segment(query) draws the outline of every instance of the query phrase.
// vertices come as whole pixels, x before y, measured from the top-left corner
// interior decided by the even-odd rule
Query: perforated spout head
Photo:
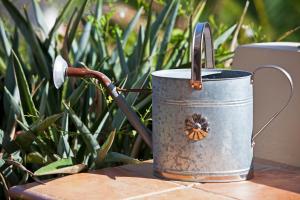
[[[58,55],[55,59],[53,67],[53,79],[55,87],[58,89],[61,87],[64,82],[65,78],[66,69],[68,68],[68,64],[67,63],[62,57],[63,56]]]

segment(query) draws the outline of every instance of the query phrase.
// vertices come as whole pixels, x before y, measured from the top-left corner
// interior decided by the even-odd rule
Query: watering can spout
[[[57,89],[63,85],[66,76],[75,77],[82,77],[95,78],[99,80],[103,86],[107,89],[114,100],[118,106],[123,112],[126,116],[128,120],[141,136],[147,145],[152,149],[152,142],[151,131],[147,128],[144,125],[140,120],[136,113],[128,106],[123,96],[118,93],[116,87],[106,75],[100,72],[88,69],[89,68],[76,68],[68,65],[66,61],[60,56],[57,56],[54,63],[53,70],[53,78],[54,84]]]

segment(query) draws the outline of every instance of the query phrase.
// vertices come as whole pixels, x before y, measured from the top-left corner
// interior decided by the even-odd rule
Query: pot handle
[[[192,88],[199,90],[203,89],[202,88],[201,67],[202,69],[202,52],[203,42],[204,44],[205,55],[204,60],[205,64],[205,68],[214,68],[214,51],[213,47],[211,30],[209,24],[206,22],[202,23],[197,23],[194,30],[193,35],[191,49],[191,78],[190,83]]]
[[[290,75],[286,70],[279,66],[275,65],[264,65],[266,66],[262,66],[255,69],[252,75],[251,80],[253,84],[254,77],[256,72],[262,69],[274,69],[279,71],[288,79],[290,88],[290,93],[288,99],[285,104],[281,107],[281,109],[274,114],[273,115],[264,126],[260,128],[258,132],[255,133],[252,137],[252,148],[255,144],[254,139],[272,122],[288,105],[290,102],[292,98],[294,91],[293,81]]]

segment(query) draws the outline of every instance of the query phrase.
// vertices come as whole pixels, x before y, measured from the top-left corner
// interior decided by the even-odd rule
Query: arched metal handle
[[[255,69],[252,75],[252,82],[254,78],[256,72],[262,69],[275,69],[279,71],[283,74],[285,75],[289,82],[290,89],[290,93],[288,99],[281,109],[274,114],[273,115],[264,126],[259,129],[259,131],[252,136],[252,148],[255,144],[254,140],[271,122],[287,107],[291,100],[294,92],[293,81],[289,73],[281,67],[276,65],[264,65],[266,66],[262,66]]]
[[[213,47],[211,30],[209,24],[206,22],[202,23],[197,23],[195,28],[194,30],[191,48],[191,78],[190,83],[192,88],[199,90],[203,89],[202,88],[201,67],[202,69],[202,52],[203,44],[204,42],[205,58],[204,56],[205,63],[205,67],[208,68],[214,68],[214,51]]]

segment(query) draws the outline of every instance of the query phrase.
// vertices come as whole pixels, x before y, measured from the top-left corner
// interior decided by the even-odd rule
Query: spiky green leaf
[[[16,100],[8,90],[5,86],[4,89],[4,98],[5,96],[7,103],[8,101],[10,105],[11,106],[5,105],[9,107],[7,108],[10,108],[10,112],[11,110],[14,114],[15,113],[16,116],[19,116],[21,113],[19,105],[17,101]]]
[[[70,107],[73,107],[78,102],[80,98],[84,93],[88,87],[88,85],[84,82],[83,82],[78,86],[80,87],[77,87],[67,99],[67,103],[68,102],[70,103]]]
[[[46,160],[44,156],[43,156],[38,152],[32,152],[26,155],[26,162],[29,163],[38,164],[42,165],[46,163]]]
[[[214,45],[214,49],[216,49],[228,39],[232,34],[236,28],[237,25],[236,24],[232,26],[223,33],[216,39],[215,38]]]
[[[116,131],[115,129],[114,131],[112,131],[108,137],[105,142],[98,151],[97,155],[96,164],[100,164],[105,158],[113,143],[115,137]]]
[[[124,51],[119,37],[117,33],[116,35],[117,47],[118,51],[118,55],[119,55],[122,72],[121,75],[122,73],[122,77],[123,77],[128,74],[129,74],[129,70],[126,62],[125,57]]]
[[[64,104],[65,107],[68,112],[69,112],[70,116],[70,117],[77,128],[80,132],[80,134],[88,149],[92,154],[96,155],[97,150],[101,147],[100,146],[97,141],[93,136],[89,130],[86,126],[75,113],[68,105]]]
[[[32,4],[33,6],[34,12],[33,12],[36,19],[38,25],[41,29],[45,35],[49,32],[49,28],[48,25],[45,20],[45,16],[43,15],[43,11],[41,9],[38,1],[36,0],[32,0]]]
[[[62,159],[51,163],[41,168],[34,172],[35,177],[36,176],[40,176],[54,174],[72,174],[77,173],[81,171],[87,167],[83,164],[76,164],[75,160],[72,158],[65,158],[67,159]]]
[[[22,108],[23,108],[25,115],[32,115],[33,117],[37,117],[37,111],[34,104],[29,88],[23,69],[18,58],[16,54],[12,51],[12,55],[14,59],[14,69],[16,77],[17,83],[19,90]]]
[[[122,42],[123,48],[124,48],[130,35],[130,34],[134,29],[138,22],[143,11],[143,7],[141,7],[136,13],[135,15],[130,22],[126,28],[122,36]]]
[[[10,14],[16,25],[20,30],[29,46],[34,57],[37,61],[38,65],[37,70],[41,76],[45,77],[50,80],[50,74],[51,70],[47,63],[48,63],[45,56],[46,52],[43,51],[40,45],[38,38],[35,33],[32,26],[27,14],[26,10],[24,10],[27,18],[27,22],[25,19],[16,7],[8,0],[3,0],[2,2],[3,4],[6,8],[9,14]]]
[[[159,14],[154,22],[151,26],[150,33],[150,50],[152,50],[154,46],[156,38],[160,29],[163,25],[166,20],[169,16],[169,14],[174,3],[178,1],[168,1],[161,12]]]
[[[108,152],[108,153],[105,159],[105,162],[119,162],[127,164],[138,164],[143,163],[137,159],[135,159],[131,157],[120,153],[114,152]]]
[[[0,129],[0,146],[1,148],[3,144],[4,134],[3,130]],[[1,163],[0,165],[1,167]]]
[[[119,108],[117,112],[115,115],[112,124],[115,129],[120,130],[126,119],[126,117]],[[147,81],[148,77],[150,73],[150,71],[149,71],[146,73],[139,79],[133,84],[133,88],[143,88],[143,87]],[[125,99],[128,105],[129,106],[133,106],[135,103],[139,94],[137,93],[129,93]]]
[[[0,43],[5,54],[7,58],[10,56],[11,49],[11,45],[6,33],[4,25],[1,19],[0,20]]]
[[[44,85],[46,86],[42,89],[44,89],[42,93],[42,97],[40,102],[39,111],[39,115],[43,117],[44,116],[46,115],[47,108],[48,102],[49,86],[49,82],[48,82]]]
[[[71,16],[75,9],[79,8],[86,0],[68,0],[68,1],[64,7],[63,8],[56,20],[54,25],[50,31],[46,42],[46,46],[47,48],[50,46],[53,36],[57,30],[64,21]]]
[[[30,132],[35,133],[40,133],[44,131],[54,124],[58,119],[62,117],[62,113],[58,114],[55,114],[50,116],[39,122],[35,123],[31,126],[29,127],[30,131]]]
[[[74,40],[77,29],[81,19],[82,18],[85,7],[88,1],[89,0],[82,0],[82,4],[79,5],[80,9],[79,9],[72,25],[70,30],[68,34],[68,46],[70,47],[72,43],[73,39]]]
[[[165,56],[168,45],[170,41],[171,36],[175,23],[179,6],[179,1],[176,1],[176,3],[173,7],[171,11],[169,22],[164,35],[163,41],[162,41],[159,53],[158,62],[157,60],[156,70],[161,69]]]

